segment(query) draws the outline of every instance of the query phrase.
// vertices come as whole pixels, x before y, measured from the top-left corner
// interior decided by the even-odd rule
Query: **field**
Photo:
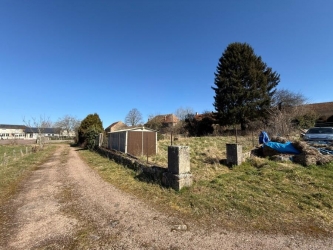
[[[7,198],[15,192],[20,182],[29,174],[31,170],[35,169],[53,153],[56,147],[53,145],[45,146],[44,149],[39,151],[35,153],[32,152],[32,146],[28,145],[0,145],[0,205]]]
[[[81,155],[89,165],[98,171],[103,178],[124,191],[134,194],[162,211],[170,213],[180,213],[185,220],[195,220],[210,227],[221,226],[235,230],[246,231],[276,232],[288,234],[297,233],[320,236],[332,234],[333,228],[333,164],[305,167],[291,163],[281,163],[262,158],[252,158],[241,165],[230,168],[222,164],[225,157],[225,143],[235,143],[235,137],[201,137],[199,138],[181,138],[173,144],[190,146],[191,170],[194,182],[190,188],[186,188],[178,192],[163,187],[149,180],[142,181],[136,172],[123,167],[95,153],[85,150],[79,151]],[[168,140],[159,141],[159,154],[148,161],[166,167]],[[243,152],[249,151],[254,141],[250,138],[239,137],[237,142],[243,145]]]
[[[225,157],[225,143],[235,143],[235,137],[201,137],[199,138],[181,138],[173,144],[190,146],[191,159],[191,171],[193,175],[193,185],[178,192],[161,186],[149,179],[142,179],[139,173],[126,168],[95,153],[85,150],[78,151],[83,159],[107,181],[122,190],[138,197],[161,211],[173,214],[180,214],[184,221],[192,220],[209,227],[222,226],[230,229],[244,231],[254,231],[290,234],[298,233],[318,236],[331,235],[333,231],[333,164],[306,167],[296,164],[270,161],[269,159],[253,157],[246,162],[239,166],[229,167],[223,164]],[[0,146],[0,203],[15,193],[20,182],[43,162],[51,156],[57,146],[49,145],[37,153],[27,153],[26,146],[8,146]],[[167,163],[167,147],[171,142],[167,140],[159,141],[159,153],[148,160],[164,167]],[[251,138],[238,138],[238,143],[243,144],[243,151],[249,151],[252,147],[253,142]],[[5,164],[4,154],[9,159]],[[141,160],[147,160],[143,156]]]

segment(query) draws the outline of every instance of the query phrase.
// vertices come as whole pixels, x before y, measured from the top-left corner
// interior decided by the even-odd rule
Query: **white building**
[[[60,135],[60,129],[58,128],[33,128],[22,125],[16,125],[0,124],[0,138],[1,140],[6,139],[37,139],[39,136],[44,137],[59,137]]]
[[[0,139],[24,139],[26,135],[25,131],[26,127],[27,126],[21,125],[14,125],[0,124]]]
[[[26,135],[26,138],[30,138],[37,139],[39,136],[44,137],[59,137],[60,135],[60,129],[58,128],[36,128],[26,127],[25,131]]]

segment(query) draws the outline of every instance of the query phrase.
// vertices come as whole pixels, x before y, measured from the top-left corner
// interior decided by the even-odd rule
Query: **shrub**
[[[97,139],[99,135],[99,131],[93,126],[89,128],[88,128],[85,134],[86,138],[86,143],[85,147],[91,151],[95,149],[98,145],[97,143]]]
[[[87,138],[86,134],[88,130],[92,127],[94,127],[97,132],[98,130],[101,134],[104,130],[102,124],[102,122],[99,117],[99,115],[95,113],[96,114],[90,114],[82,121],[80,126],[78,130],[78,139],[80,144],[85,142]]]

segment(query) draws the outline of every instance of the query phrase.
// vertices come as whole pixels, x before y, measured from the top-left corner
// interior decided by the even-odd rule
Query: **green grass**
[[[57,146],[55,145],[51,145],[45,146],[43,150],[41,150],[36,153],[32,153],[26,154],[26,147],[31,148],[31,145],[27,146],[23,145],[19,146],[5,145],[0,147],[0,204],[7,198],[15,192],[18,185],[30,172],[52,155],[55,150]],[[3,158],[6,152],[6,157],[9,157],[9,159],[5,165]],[[21,155],[21,149],[22,151],[24,155]],[[28,152],[31,152],[30,148]],[[14,160],[14,155],[16,156]]]
[[[26,147],[31,153],[31,146],[21,145],[0,145],[0,165],[3,165],[3,161],[7,158],[9,162],[10,161],[14,160],[14,158],[19,158],[22,156],[21,153],[26,154]]]
[[[26,178],[28,178],[32,171],[36,169],[52,155],[58,146],[54,145],[50,145],[46,146],[41,150],[35,153],[31,153],[27,154],[25,148],[27,147],[31,149],[32,145],[25,146],[21,145],[22,146],[16,145],[17,146],[9,145],[1,145],[0,148],[0,228],[7,228],[8,222],[12,220],[15,211],[7,210],[12,208],[8,208],[8,203],[6,202],[16,194],[20,185]],[[0,232],[0,245],[4,244],[8,235],[5,230],[4,233]],[[9,155],[11,157],[4,165],[3,158],[5,152],[6,154],[6,159]],[[23,155],[21,154],[21,148]],[[16,154],[16,157],[12,156]],[[31,152],[31,150],[27,151]]]
[[[216,162],[218,165],[221,160],[226,159],[226,154],[225,150],[228,143],[236,143],[236,139],[235,136],[224,136],[222,137],[201,137],[179,138],[179,140],[173,142],[173,145],[189,146],[190,150],[191,162],[191,166],[192,172],[204,165],[209,167]],[[170,144],[170,140],[159,140],[158,151],[159,151],[157,155],[149,158],[149,161],[163,166],[167,166],[167,149]],[[243,145],[243,152],[249,151],[253,147],[253,143],[252,138],[244,137],[238,137],[237,142],[238,143]]]
[[[260,158],[251,159],[241,165],[230,168],[219,163],[225,157],[225,143],[231,143],[233,138],[210,137],[180,139],[177,144],[190,146],[191,162],[191,170],[194,181],[193,185],[178,192],[162,187],[157,184],[138,181],[138,173],[123,167],[95,153],[87,151],[79,151],[87,163],[98,171],[103,178],[124,191],[135,195],[165,212],[173,213],[180,213],[185,220],[195,220],[208,225],[218,225],[237,230],[251,230],[267,232],[293,233],[297,232],[312,235],[329,235],[333,230],[333,163],[323,166],[303,167],[299,165],[290,163],[279,163]],[[167,141],[160,141],[159,154],[155,157],[149,159],[166,165]],[[250,150],[252,142],[245,138],[238,139],[244,144],[243,151]]]

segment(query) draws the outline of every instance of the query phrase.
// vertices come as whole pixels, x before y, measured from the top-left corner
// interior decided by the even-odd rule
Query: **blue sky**
[[[61,0],[0,0],[0,83],[1,89],[0,106],[0,124],[23,124],[23,119],[49,117],[53,122],[67,114],[83,120],[88,114],[98,113],[105,127],[118,120],[124,121],[126,115],[133,108],[137,108],[142,114],[145,122],[150,114],[174,113],[180,107],[191,107],[195,112],[213,111],[214,92],[211,88],[214,84],[214,74],[219,59],[228,45],[233,42],[245,42],[250,44],[267,65],[280,74],[280,83],[277,88],[303,94],[312,103],[333,101],[333,85],[332,81],[333,65],[333,1],[325,0],[308,1],[300,0],[252,0],[225,1],[221,0],[122,0],[94,0],[89,1]]]

